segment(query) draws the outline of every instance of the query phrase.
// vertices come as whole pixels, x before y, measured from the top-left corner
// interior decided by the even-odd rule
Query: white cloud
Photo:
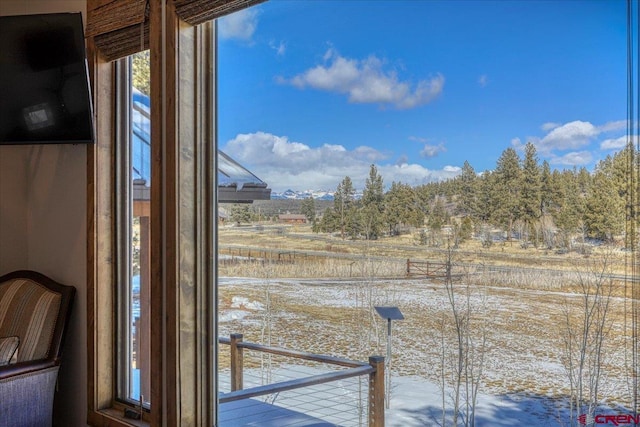
[[[638,143],[638,136],[633,136],[623,135],[617,138],[607,139],[600,143],[600,148],[605,151],[612,150],[620,150],[626,147],[630,140],[636,147]]]
[[[579,151],[577,152],[572,152],[565,154],[561,156],[553,156],[550,160],[550,164],[562,165],[567,166],[582,166],[587,165],[592,162],[593,158],[591,152],[587,151]]]
[[[628,137],[625,135],[618,138],[610,139],[603,140],[600,144],[600,148],[603,150],[619,150],[625,147],[628,141]]]
[[[392,182],[400,182],[414,186],[452,178],[460,174],[461,168],[454,166],[446,166],[440,170],[431,170],[417,164],[409,164],[405,163],[400,165],[394,164],[377,165],[378,171],[383,178],[385,186],[390,186]],[[369,167],[361,174],[361,181],[363,184],[368,175]]]
[[[625,120],[621,120],[617,121],[609,122],[601,126],[600,128],[602,132],[608,132],[615,131],[626,130],[627,125],[627,121]]]
[[[351,103],[374,103],[392,106],[398,109],[408,109],[429,103],[442,93],[445,79],[440,73],[430,78],[421,80],[414,85],[409,82],[401,81],[394,70],[388,71],[384,69],[384,61],[373,55],[361,60],[345,58],[338,53],[331,47],[324,55],[324,64],[314,67],[290,79],[278,78],[279,82],[287,82],[301,89],[308,87],[321,90],[346,94]]]
[[[244,41],[251,41],[257,27],[258,21],[258,11],[254,8],[246,8],[224,17],[219,20],[219,34],[222,39],[236,39]]]
[[[443,171],[449,173],[457,175],[457,174],[461,172],[462,169],[460,167],[456,166],[445,166],[443,169]]]
[[[516,137],[514,138],[512,138],[511,143],[512,146],[517,149],[520,149],[524,147],[520,138]]]
[[[404,155],[399,156],[397,160],[396,161],[396,166],[400,166],[406,164],[408,164],[409,159],[407,155],[403,154]]]
[[[263,132],[247,134],[239,134],[221,149],[238,161],[267,183],[275,191],[283,191],[289,188],[296,190],[316,189],[333,190],[346,175],[350,176],[356,188],[362,189],[368,176],[371,164],[375,163],[384,182],[388,187],[393,181],[416,185],[453,177],[460,173],[460,168],[452,166],[439,170],[430,170],[418,164],[408,164],[406,160],[393,163],[384,163],[390,157],[371,147],[361,146],[351,151],[340,145],[326,144],[320,147],[313,148],[303,143],[292,141],[286,136],[279,136]]]
[[[423,144],[428,142],[428,139],[423,137],[411,136],[410,136],[407,138],[411,141],[422,143],[424,143]]]
[[[543,131],[548,132],[556,128],[561,126],[561,124],[559,123],[551,122],[547,122],[542,125],[541,128]]]
[[[612,122],[608,122],[603,125],[596,126],[589,122],[578,120],[563,124],[555,123],[546,123],[542,125],[542,129],[548,132],[542,139],[538,138],[531,138],[541,154],[547,156],[557,155],[557,151],[577,150],[588,146],[599,138],[606,134],[617,132],[626,128],[627,124],[626,120],[620,120]],[[610,138],[600,142],[600,149],[605,150],[610,150],[622,148],[625,144],[620,140],[626,138],[624,136],[617,138]],[[580,151],[580,153],[585,153],[585,151]],[[580,157],[585,158],[582,154]]]
[[[269,43],[269,47],[274,50],[275,50],[277,55],[279,56],[283,56],[286,52],[286,46],[285,42],[281,41],[278,43],[272,41]]]
[[[363,159],[370,163],[373,163],[385,160],[389,157],[379,151],[371,147],[364,146],[360,146],[353,150],[354,156],[359,159]]]
[[[545,123],[540,127],[547,134],[541,137],[537,136],[529,136],[526,140],[534,144],[540,156],[547,159],[553,164],[568,166],[582,166],[591,164],[595,159],[597,150],[618,150],[624,147],[626,143],[626,136],[620,136],[621,131],[625,130],[627,126],[627,120],[612,121],[601,125],[595,125],[587,121],[575,120],[564,124],[552,122]],[[525,146],[518,137],[511,139],[511,144],[517,149],[521,149]]]
[[[489,82],[488,77],[486,74],[485,75],[481,75],[478,79],[478,84],[483,88],[487,86]]]
[[[604,133],[617,132],[626,128],[626,120],[608,122],[600,126],[596,126],[589,122],[577,120],[563,124],[551,123],[545,123],[542,127],[543,130],[549,131],[547,135],[542,138],[537,140],[537,148],[543,153],[551,153],[552,151],[575,150],[588,145],[594,140]],[[609,139],[601,143],[601,148],[605,148],[613,143],[613,139]]]
[[[441,153],[446,151],[446,149],[442,143],[441,143],[437,145],[433,145],[425,144],[423,148],[420,153],[421,156],[427,158],[432,158],[436,156]]]
[[[542,152],[549,152],[553,150],[567,150],[576,149],[589,144],[591,140],[595,138],[602,131],[589,122],[579,121],[573,121],[554,128],[539,142],[538,147]]]

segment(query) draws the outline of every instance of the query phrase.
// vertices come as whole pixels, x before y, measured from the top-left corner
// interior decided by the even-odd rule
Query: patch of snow
[[[253,310],[260,311],[264,310],[264,306],[262,303],[255,301],[251,301],[245,297],[233,296],[231,306],[233,308],[244,308],[249,310]]]
[[[296,317],[297,311],[279,309],[289,303],[313,307],[366,309],[369,305],[391,305],[400,307],[407,319],[394,324],[393,371],[391,407],[387,410],[386,427],[426,427],[442,425],[442,392],[439,385],[441,348],[450,346],[434,328],[449,310],[446,293],[442,285],[424,280],[365,280],[263,279],[219,277],[221,291],[235,296],[233,300],[241,307],[257,298],[255,290],[263,291],[267,285],[277,308],[270,320],[275,336],[283,340],[280,346],[316,352],[328,352],[315,342],[300,347],[299,335],[287,335],[289,319]],[[482,385],[478,399],[475,425],[505,427],[518,425],[536,427],[568,425],[567,399],[568,383],[566,370],[562,363],[562,341],[563,309],[577,305],[579,297],[574,294],[558,291],[479,286],[462,303],[470,305],[486,325],[487,337],[483,376],[487,383]],[[619,316],[614,316],[610,335],[607,340],[606,357],[600,388],[602,406],[597,413],[627,413],[618,406],[623,401],[627,388],[625,375],[624,330]],[[319,311],[310,316],[308,326],[310,331],[336,329],[335,336],[357,344],[358,330],[345,316],[345,324],[335,325]],[[612,313],[623,313],[624,299],[615,297],[610,300]],[[253,331],[249,328],[251,319],[246,319],[241,322],[246,338],[259,333],[259,328]],[[324,403],[321,392],[314,395],[315,403]],[[307,413],[304,407],[293,406],[287,409]],[[275,404],[285,404],[287,399],[278,398]],[[235,298],[247,291],[250,298]],[[342,357],[346,349],[335,349]]]
[[[218,321],[219,323],[223,323],[232,321],[237,320],[242,320],[251,314],[249,311],[243,310],[225,310],[219,314]]]

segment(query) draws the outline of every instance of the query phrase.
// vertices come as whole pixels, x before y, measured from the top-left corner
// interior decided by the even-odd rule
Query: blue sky
[[[333,190],[346,174],[362,189],[372,163],[376,164],[387,187],[395,180],[414,185],[455,176],[467,160],[477,172],[493,169],[500,154],[509,146],[520,150],[529,141],[536,145],[540,162],[547,160],[554,168],[593,167],[596,162],[621,148],[626,139],[626,2],[622,0],[507,1],[461,0],[365,1],[273,0],[221,19],[218,31],[218,97],[219,147],[253,171],[275,191],[318,189]]]

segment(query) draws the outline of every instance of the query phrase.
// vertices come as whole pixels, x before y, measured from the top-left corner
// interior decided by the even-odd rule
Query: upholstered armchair
[[[69,321],[72,303],[75,293],[75,287],[62,285],[37,272],[22,270],[0,276],[0,427],[35,427],[52,425],[53,401],[66,328]]]

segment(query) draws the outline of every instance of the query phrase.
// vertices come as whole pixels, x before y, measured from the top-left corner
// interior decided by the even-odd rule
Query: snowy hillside
[[[281,200],[285,199],[294,200],[303,200],[311,197],[316,200],[334,200],[334,191],[320,190],[314,190],[296,191],[288,189],[283,192],[272,191],[271,196],[271,200]],[[362,197],[362,193],[360,191],[356,191],[355,195],[354,195],[356,199],[360,199]]]

